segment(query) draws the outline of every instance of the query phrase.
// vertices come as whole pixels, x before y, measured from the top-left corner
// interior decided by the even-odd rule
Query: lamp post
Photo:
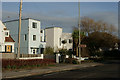
[[[79,0],[78,4],[79,14],[78,23],[79,35],[79,46],[78,44],[79,50],[79,61],[81,65],[81,45],[80,47],[81,43],[81,38],[80,31],[81,33],[80,28],[80,0]]]

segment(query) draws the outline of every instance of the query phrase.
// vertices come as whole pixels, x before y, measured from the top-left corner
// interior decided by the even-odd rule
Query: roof
[[[5,42],[15,42],[9,34],[9,37],[5,37]]]
[[[61,27],[48,27],[44,29],[56,28],[63,28]]]
[[[9,22],[18,21],[20,19],[16,19],[12,20],[4,21],[3,23]],[[31,18],[24,18],[20,20],[25,20],[32,19],[37,21],[41,21],[40,20]]]

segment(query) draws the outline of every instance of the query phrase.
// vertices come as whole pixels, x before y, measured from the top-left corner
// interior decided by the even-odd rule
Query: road
[[[105,64],[101,66],[97,66],[84,68],[73,70],[58,72],[51,73],[42,75],[38,75],[26,77],[19,78],[13,79],[10,80],[40,80],[44,79],[48,80],[55,79],[53,80],[60,79],[70,79],[77,80],[82,78],[85,79],[93,79],[91,80],[95,79],[106,78],[110,78],[114,80],[119,78],[120,80],[120,74],[119,70],[120,66],[120,61],[110,61],[106,63],[103,63]]]

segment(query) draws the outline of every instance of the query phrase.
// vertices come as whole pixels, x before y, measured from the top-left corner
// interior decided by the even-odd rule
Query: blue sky
[[[78,18],[78,3],[76,2],[45,2],[24,2],[23,4],[22,17],[24,18],[28,18],[28,17],[36,19],[38,19],[42,22],[41,23],[42,28],[51,27],[53,25],[63,27],[63,31],[66,32],[72,32],[73,26],[76,26],[77,28]],[[96,20],[101,20],[110,24],[112,24],[116,26],[117,29],[118,25],[118,3],[116,2],[81,2],[80,5],[80,11],[81,17],[85,17],[83,16],[89,17]],[[19,10],[19,3],[17,2],[3,2],[2,5],[2,20],[4,21],[13,19],[17,19],[18,18]],[[7,17],[10,16],[10,18]]]

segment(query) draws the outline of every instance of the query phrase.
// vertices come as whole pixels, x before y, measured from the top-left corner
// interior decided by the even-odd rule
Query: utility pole
[[[21,58],[20,57],[20,39],[21,27],[21,18],[22,14],[21,16],[22,10],[22,0],[20,0],[20,5],[19,18],[19,24],[18,37],[18,48],[17,59]]]
[[[79,34],[79,46],[78,44],[79,50],[79,61],[81,65],[81,45],[80,47],[81,43],[81,38],[80,31],[81,33],[80,28],[80,0],[79,0],[78,4],[79,14],[78,22]]]

